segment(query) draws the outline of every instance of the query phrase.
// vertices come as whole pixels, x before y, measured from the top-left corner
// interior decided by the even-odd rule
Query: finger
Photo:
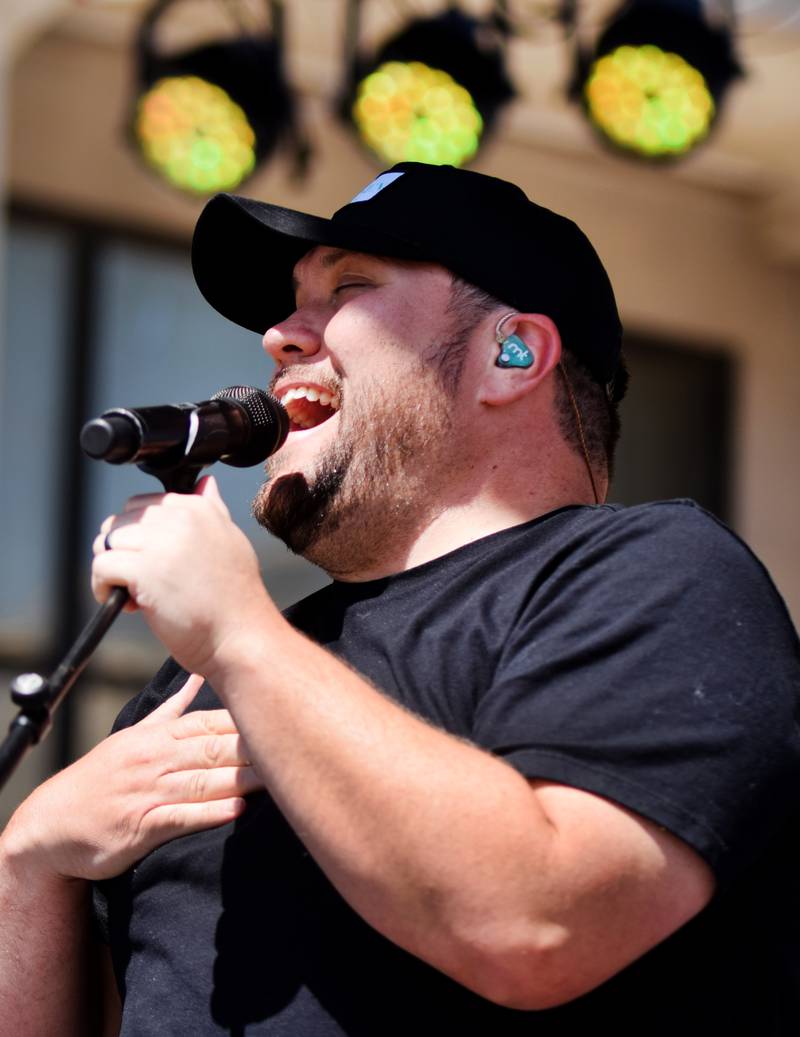
[[[106,601],[112,588],[119,586],[126,587],[131,595],[126,607],[127,612],[136,610],[135,595],[132,585],[136,579],[139,555],[133,552],[109,550],[96,554],[92,564],[91,577],[91,589],[96,600],[101,604]]]
[[[169,757],[169,772],[173,773],[196,770],[250,765],[250,761],[244,741],[238,733],[204,735],[192,738],[178,739],[172,743],[174,748]]]
[[[153,722],[157,723],[169,719],[180,717],[193,701],[204,682],[204,678],[197,674],[191,674],[178,691],[173,694],[162,703],[145,718],[141,721],[141,725]]]
[[[138,551],[142,549],[143,543],[143,533],[140,524],[135,521],[127,521],[122,520],[107,533],[103,539],[104,550],[123,550]]]
[[[114,540],[113,547],[128,546],[128,541],[120,541],[118,531],[127,527],[135,528],[140,520],[143,513],[128,512],[122,515],[109,515],[103,520],[98,533],[93,542],[93,551],[95,555],[109,549],[109,537],[114,532]]]
[[[205,802],[246,795],[264,787],[263,783],[258,777],[252,767],[240,766],[198,770],[170,774],[162,777],[158,784],[158,792],[175,803]]]
[[[178,739],[200,737],[207,735],[237,734],[238,730],[234,720],[228,710],[220,708],[208,710],[196,710],[179,717],[171,727],[170,732],[174,738]]]
[[[110,531],[117,518],[117,515],[113,514],[106,517],[101,524],[100,529],[100,535],[104,535]]]
[[[246,801],[241,796],[198,803],[187,803],[162,805],[152,808],[147,815],[148,827],[155,838],[153,844],[157,845],[171,838],[224,825],[232,821],[243,813],[246,807]]]

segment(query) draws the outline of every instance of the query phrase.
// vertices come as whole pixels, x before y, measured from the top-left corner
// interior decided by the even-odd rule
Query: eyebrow
[[[342,259],[348,256],[355,255],[362,255],[362,253],[356,253],[350,250],[340,248],[325,254],[321,257],[320,262],[323,267],[327,269],[333,267]]]

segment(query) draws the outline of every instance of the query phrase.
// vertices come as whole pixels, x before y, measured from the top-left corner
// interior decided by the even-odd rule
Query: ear
[[[494,337],[487,343],[486,360],[479,401],[490,406],[501,406],[514,402],[537,388],[557,365],[561,357],[561,341],[557,327],[548,315],[513,313],[502,320],[499,335],[504,342],[515,335],[529,350],[533,359],[530,366],[498,366],[497,360],[504,353],[502,346]]]

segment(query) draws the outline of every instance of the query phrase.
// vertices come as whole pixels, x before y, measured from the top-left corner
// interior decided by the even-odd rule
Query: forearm
[[[26,837],[24,811],[19,811],[0,838],[0,1018],[13,1025],[13,1037],[51,1037],[55,1033],[69,1037],[88,1037],[102,1033],[102,998],[103,984],[99,964],[99,950],[90,932],[90,883],[55,875],[39,865]]]
[[[508,765],[481,749],[432,726],[392,702],[344,664],[267,612],[252,617],[254,636],[243,633],[221,646],[207,675],[234,715],[257,771],[306,846],[350,905],[386,937],[487,998],[518,1008],[544,1008],[577,997],[610,977],[690,918],[706,903],[714,886],[710,871],[685,845],[655,825],[599,797],[557,785],[530,782]]]
[[[551,873],[555,833],[528,782],[508,765],[472,745],[442,732],[401,708],[328,653],[286,627],[279,638],[233,649],[210,679],[235,716],[257,770],[313,856],[354,909],[391,940],[468,985],[490,991],[503,986],[503,949],[549,943],[554,935],[545,911],[538,913],[531,872],[543,877],[538,886],[544,898],[546,876]]]

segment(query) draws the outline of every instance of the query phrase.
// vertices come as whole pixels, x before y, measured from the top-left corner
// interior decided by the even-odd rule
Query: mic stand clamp
[[[5,740],[0,746],[0,791],[29,749],[43,740],[52,725],[52,715],[84,669],[93,653],[127,601],[128,593],[124,587],[114,587],[106,600],[97,610],[49,678],[33,673],[21,673],[11,682],[10,693],[13,702],[21,708],[11,724]],[[165,492],[191,493],[205,464],[189,463],[185,461],[166,464],[143,464],[138,467],[147,474],[155,476],[162,483]]]

